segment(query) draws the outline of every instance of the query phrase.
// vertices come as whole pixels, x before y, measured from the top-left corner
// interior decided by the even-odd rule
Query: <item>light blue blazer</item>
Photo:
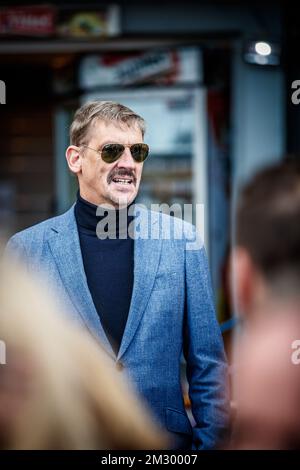
[[[175,447],[190,447],[197,449],[213,449],[226,429],[228,422],[227,368],[222,339],[214,308],[207,261],[204,248],[197,236],[193,226],[176,218],[150,211],[136,205],[135,212],[136,217],[134,251],[134,283],[130,310],[119,352],[116,357],[105,333],[89,292],[83,264],[73,205],[65,214],[45,221],[18,233],[9,240],[8,250],[23,257],[30,269],[39,274],[46,274],[49,289],[63,300],[65,308],[74,320],[80,321],[102,344],[109,354],[124,366],[122,373],[130,377],[138,393],[149,406],[158,422],[172,434]],[[187,373],[192,411],[196,425],[192,428],[184,406],[180,377],[183,351],[187,362]]]

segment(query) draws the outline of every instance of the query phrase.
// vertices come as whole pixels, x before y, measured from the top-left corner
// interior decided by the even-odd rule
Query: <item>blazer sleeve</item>
[[[185,311],[184,344],[184,353],[187,364],[187,376],[189,384],[189,394],[192,407],[192,411],[196,424],[193,431],[193,449],[213,449],[220,443],[225,436],[229,422],[228,377],[228,371],[223,342],[219,326],[216,317],[213,300],[210,277],[205,249],[202,243],[195,246],[186,243],[185,250],[185,272],[186,288]]]

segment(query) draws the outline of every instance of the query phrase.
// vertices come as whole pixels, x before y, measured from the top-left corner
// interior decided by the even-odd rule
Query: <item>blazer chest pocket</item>
[[[174,288],[178,282],[179,277],[178,273],[170,271],[159,271],[156,275],[153,287],[154,292],[155,291],[160,290],[164,290],[170,288]]]

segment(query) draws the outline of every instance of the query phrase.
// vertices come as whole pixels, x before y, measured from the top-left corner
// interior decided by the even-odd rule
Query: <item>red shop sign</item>
[[[55,31],[55,8],[45,5],[43,6],[30,6],[6,8],[0,9],[0,34],[9,35],[22,35],[45,36],[53,35]]]

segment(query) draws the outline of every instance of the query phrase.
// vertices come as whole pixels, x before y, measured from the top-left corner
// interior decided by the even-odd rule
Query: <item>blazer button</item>
[[[118,361],[117,363],[116,361],[116,368],[118,371],[122,371],[124,368],[124,367],[123,363]]]

